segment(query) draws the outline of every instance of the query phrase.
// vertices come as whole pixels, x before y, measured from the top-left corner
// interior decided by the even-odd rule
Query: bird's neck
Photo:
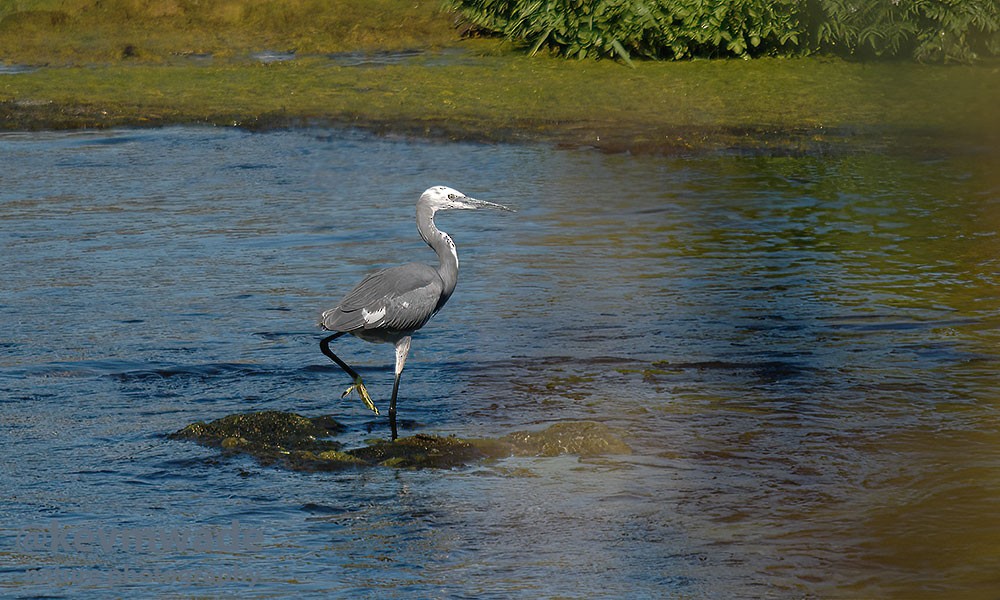
[[[434,210],[425,206],[418,206],[417,213],[418,230],[422,238],[437,254],[439,261],[437,271],[444,284],[443,296],[439,304],[439,308],[452,294],[457,284],[459,262],[456,248],[454,243],[448,234],[438,229],[434,221]]]

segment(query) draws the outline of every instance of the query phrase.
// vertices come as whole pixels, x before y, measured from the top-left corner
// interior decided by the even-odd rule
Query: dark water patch
[[[653,362],[653,369],[644,371],[646,377],[654,377],[657,371],[663,373],[691,371],[706,372],[716,371],[730,375],[748,374],[762,382],[774,382],[792,378],[800,377],[810,374],[815,369],[799,362],[770,360],[741,363],[716,360],[680,363],[664,362]]]
[[[533,356],[513,355],[503,363],[515,369],[552,369],[557,370],[565,368],[574,368],[591,366],[598,367],[604,367],[627,366],[635,363],[634,359],[622,356],[599,355],[591,356],[550,355],[542,356]],[[476,363],[482,367],[498,366],[487,363]],[[477,368],[474,364],[472,368]]]
[[[301,506],[300,510],[313,515],[330,516],[337,516],[350,513],[352,511],[343,507],[320,504],[311,502]]]
[[[253,60],[263,64],[270,64],[287,62],[295,60],[297,56],[296,52],[293,50],[286,51],[264,50],[259,52],[251,53],[249,57]]]
[[[132,144],[150,139],[138,132],[134,132],[130,134],[114,133],[110,134],[98,135],[91,134],[76,136],[73,146],[78,147],[101,146],[112,146]]]
[[[119,472],[112,469],[103,469],[92,469],[80,470],[71,472],[71,474],[76,475],[115,475]]]
[[[230,462],[228,455],[199,455],[158,461],[157,465],[160,469],[147,472],[143,476],[149,479],[184,479],[194,476],[194,472],[206,468],[217,468]],[[208,471],[200,477],[209,477]]]
[[[933,328],[967,326],[977,324],[978,320],[970,318],[899,320],[896,315],[872,315],[854,315],[821,317],[820,320],[834,329],[851,330],[858,331],[901,330],[928,329]]]
[[[38,67],[0,61],[0,76],[5,75],[13,75],[30,73],[38,70]]]
[[[98,376],[119,376],[125,372],[149,366],[143,363],[125,360],[109,360],[105,359],[94,361],[59,361],[18,369],[12,369],[10,373],[25,376],[49,378],[86,378]]]
[[[130,369],[106,374],[115,380],[125,383],[152,379],[189,378],[211,379],[220,378],[264,376],[271,376],[276,374],[276,370],[272,367],[240,363],[216,363],[212,364],[186,365],[175,365],[151,368]]]
[[[330,361],[323,363],[306,365],[300,370],[304,373],[318,373],[343,375],[343,371],[340,367]],[[384,373],[393,371],[394,365],[390,363],[381,362],[380,364],[367,365],[364,369],[366,373]]]
[[[208,52],[199,52],[188,51],[184,52],[178,52],[172,53],[172,56],[185,62],[189,62],[206,65],[213,63],[215,58],[213,54]]]
[[[438,50],[410,49],[399,50],[344,52],[327,54],[323,56],[335,66],[361,68],[376,68],[389,66],[414,65],[431,67],[478,64],[478,56],[464,48],[452,47]]]
[[[310,334],[299,332],[273,331],[263,331],[259,332],[255,332],[251,335],[257,336],[265,340],[273,341],[286,339],[290,337],[295,337],[303,335],[308,335]],[[283,312],[288,312],[290,309],[269,308],[265,310],[271,310]]]
[[[375,67],[404,64],[426,55],[426,50],[412,50],[361,52],[347,52],[330,54],[325,56],[335,65],[349,67]]]
[[[231,169],[245,171],[251,171],[271,169],[275,169],[278,167],[272,164],[256,163],[243,163],[241,164],[234,164],[227,167]]]

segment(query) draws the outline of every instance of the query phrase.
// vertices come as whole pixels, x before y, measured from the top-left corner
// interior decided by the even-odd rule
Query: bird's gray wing
[[[432,267],[418,263],[412,263],[375,272],[369,275],[356,286],[335,308],[325,311],[322,316],[321,325],[328,330],[349,332],[363,329],[368,330],[410,331],[422,327],[435,312],[443,287],[440,277]]]

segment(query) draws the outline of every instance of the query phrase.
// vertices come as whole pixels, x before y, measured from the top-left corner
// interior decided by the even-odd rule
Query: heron
[[[370,273],[334,307],[322,313],[320,325],[324,330],[334,332],[320,341],[321,351],[334,362],[353,380],[341,397],[345,398],[355,391],[368,408],[378,415],[378,411],[359,373],[330,350],[330,342],[348,333],[367,342],[392,343],[395,347],[394,381],[388,412],[392,441],[397,440],[396,407],[401,375],[410,349],[412,334],[424,326],[445,304],[456,288],[459,268],[459,262],[455,244],[449,235],[436,226],[434,219],[436,212],[446,210],[471,210],[487,208],[516,212],[509,207],[473,198],[447,186],[434,186],[423,192],[416,205],[416,224],[420,236],[437,254],[439,264],[436,268],[422,263],[410,263]]]

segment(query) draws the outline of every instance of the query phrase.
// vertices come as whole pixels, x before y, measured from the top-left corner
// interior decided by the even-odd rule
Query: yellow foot
[[[356,390],[358,394],[367,407],[377,415],[380,413],[374,404],[360,376],[355,379],[353,384],[346,389],[342,395],[342,398],[346,398],[350,393]]]

